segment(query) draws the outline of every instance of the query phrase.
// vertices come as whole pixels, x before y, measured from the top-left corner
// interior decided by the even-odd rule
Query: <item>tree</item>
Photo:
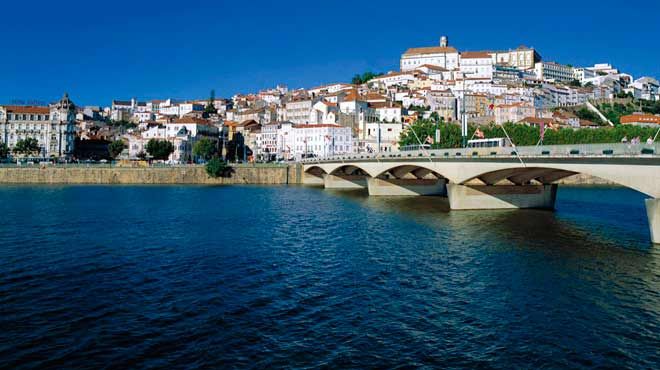
[[[153,159],[160,160],[164,160],[168,159],[169,155],[174,152],[174,148],[173,144],[166,140],[150,139],[145,148],[146,150]]]
[[[193,155],[201,158],[207,161],[213,157],[217,152],[217,144],[208,138],[204,137],[195,143],[193,147]]]
[[[18,140],[14,148],[14,152],[25,155],[35,154],[39,152],[40,148],[37,139],[33,138],[25,138],[27,139]]]
[[[205,169],[208,175],[214,178],[222,177],[226,177],[230,173],[231,169],[227,164],[227,163],[220,158],[216,156],[209,160],[205,167]]]
[[[208,115],[217,113],[217,110],[214,104],[215,100],[215,91],[213,88],[210,92],[210,95],[206,107],[205,105],[204,114]]]
[[[136,156],[138,156],[136,157],[142,160],[145,160],[147,156],[147,154],[143,151],[139,151],[141,152],[138,152]]]
[[[578,118],[591,121],[595,123],[602,123],[602,122],[599,116],[594,112],[590,110],[585,107],[581,108],[575,112],[575,114]]]
[[[351,83],[354,84],[358,85],[367,83],[367,82],[376,77],[383,75],[382,73],[374,73],[370,71],[368,71],[361,74],[363,75],[357,74],[352,78]]]
[[[428,119],[420,119],[402,132],[399,142],[400,146],[427,144],[427,138],[431,138],[435,141],[436,122]],[[440,139],[439,143],[434,142],[432,145],[433,148],[451,148],[460,147],[461,143],[461,130],[459,125],[451,123],[440,124]]]
[[[108,145],[108,151],[111,158],[114,159],[121,154],[121,153],[126,147],[125,143],[121,140],[117,140],[112,142]]]
[[[7,145],[3,143],[1,143],[0,146],[0,159],[5,159],[8,157],[9,153],[9,149]]]
[[[123,130],[135,128],[138,127],[136,123],[124,120],[117,121],[109,120],[108,124],[113,127],[118,127]]]
[[[574,87],[581,87],[582,85],[580,81],[576,79],[574,79],[569,82],[569,86]]]

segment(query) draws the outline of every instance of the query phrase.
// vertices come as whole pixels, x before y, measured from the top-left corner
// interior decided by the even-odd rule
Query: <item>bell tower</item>
[[[447,36],[441,36],[440,41],[440,46],[443,47],[448,47],[448,40]]]
[[[75,105],[70,99],[66,92],[63,96],[57,103],[50,105],[51,119],[52,126],[56,127],[55,132],[51,132],[54,136],[55,140],[51,140],[50,147],[50,153],[59,157],[63,156],[67,158],[73,155],[75,139]]]

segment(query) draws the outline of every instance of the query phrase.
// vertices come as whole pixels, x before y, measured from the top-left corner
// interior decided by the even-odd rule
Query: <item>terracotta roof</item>
[[[445,72],[449,70],[447,69],[442,67],[429,64],[424,64],[420,66],[415,68],[415,69],[419,69],[424,67],[438,71]]]
[[[376,93],[368,93],[363,97],[366,98],[368,100],[385,100],[388,99],[384,96],[380,94]]]
[[[467,51],[461,53],[461,58],[464,59],[488,58],[489,60],[491,57],[489,53],[485,52],[478,52],[480,51],[472,52]]]
[[[6,111],[12,113],[16,113],[43,114],[49,114],[50,112],[50,108],[48,107],[34,106],[5,106]]]
[[[203,125],[211,125],[210,121],[209,121],[205,119],[194,117],[185,117],[177,119],[173,122],[176,123],[191,123]]]
[[[660,124],[660,116],[656,116],[648,114],[631,114],[633,115],[620,116],[620,124],[643,123],[651,123]]]
[[[369,103],[369,107],[376,109],[390,108],[394,109],[397,108],[401,108],[401,105],[397,103],[392,103],[391,107],[389,102],[375,102],[373,103]]]
[[[258,125],[260,124],[256,121],[252,119],[248,120],[246,120],[239,123],[237,126],[242,127],[247,127],[253,125]]]
[[[404,54],[404,56],[413,55],[435,54],[442,53],[457,53],[456,49],[452,47],[442,47],[439,46],[435,47],[427,47],[409,48]]]

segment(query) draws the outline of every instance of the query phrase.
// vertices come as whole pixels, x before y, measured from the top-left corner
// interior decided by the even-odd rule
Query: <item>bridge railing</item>
[[[401,158],[427,158],[431,159],[466,158],[485,158],[520,157],[525,158],[540,157],[639,157],[660,156],[660,143],[645,144],[613,143],[607,144],[584,144],[550,145],[506,147],[478,148],[455,148],[372,153],[354,153],[315,158],[303,159],[301,163],[310,163],[369,160],[385,160]]]

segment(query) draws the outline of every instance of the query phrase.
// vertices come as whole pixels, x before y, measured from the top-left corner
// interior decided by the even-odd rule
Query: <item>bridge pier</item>
[[[547,185],[463,185],[451,183],[446,184],[450,207],[453,210],[505,209],[522,208],[554,209],[557,188],[557,184]]]
[[[367,176],[357,175],[335,175],[327,174],[323,176],[324,185],[325,189],[346,190],[365,189],[367,186]]]
[[[446,185],[447,179],[392,179],[368,178],[367,183],[370,196],[416,196],[443,195],[447,195]]]
[[[655,199],[646,199],[645,202],[650,231],[652,243],[656,244],[660,244],[660,198]]]
[[[324,180],[322,176],[318,176],[310,173],[304,172],[303,175],[302,181],[303,185],[318,186],[324,186]]]

